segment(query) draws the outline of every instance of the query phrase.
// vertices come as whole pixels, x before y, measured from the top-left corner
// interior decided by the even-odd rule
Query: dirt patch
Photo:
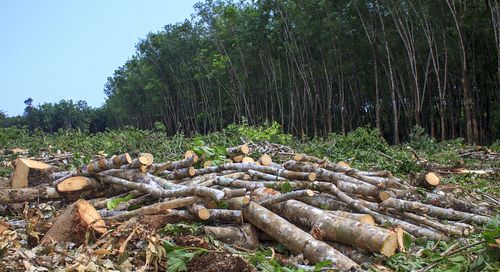
[[[209,248],[209,244],[202,238],[195,236],[191,235],[187,235],[185,236],[176,236],[172,238],[173,242],[178,246],[191,247],[205,248],[207,249]]]
[[[218,271],[233,272],[253,272],[257,270],[242,258],[238,256],[234,256],[230,254],[224,253],[208,253],[201,255],[197,256],[192,259],[188,266],[188,271],[205,272],[214,272]]]

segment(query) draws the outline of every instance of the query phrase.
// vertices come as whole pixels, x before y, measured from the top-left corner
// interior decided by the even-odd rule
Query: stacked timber
[[[189,150],[181,160],[155,163],[152,154],[142,153],[133,158],[127,153],[108,158],[100,157],[73,171],[59,171],[47,163],[21,158],[17,160],[10,188],[0,190],[0,205],[30,202],[47,202],[68,205],[53,222],[40,241],[46,243],[69,241],[81,245],[89,238],[106,234],[111,223],[139,219],[147,216],[160,215],[177,220],[203,222],[205,233],[237,247],[252,250],[258,247],[262,235],[283,245],[294,255],[302,254],[311,264],[331,260],[333,268],[341,270],[355,269],[373,254],[387,257],[404,250],[403,235],[438,240],[448,240],[452,236],[467,236],[474,232],[475,227],[487,223],[493,216],[489,208],[431,192],[441,180],[435,173],[422,173],[413,185],[384,171],[362,171],[352,168],[346,163],[332,163],[326,158],[318,158],[305,154],[289,154],[289,160],[283,163],[274,162],[269,154],[254,157],[248,144],[226,148],[228,162],[216,166],[202,155]],[[122,198],[120,203],[112,207],[108,204]]]

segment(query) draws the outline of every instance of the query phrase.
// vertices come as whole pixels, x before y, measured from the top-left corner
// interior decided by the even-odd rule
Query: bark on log
[[[397,239],[397,235],[395,232],[346,218],[339,217],[329,214],[328,212],[295,200],[289,200],[273,206],[272,210],[283,216],[290,221],[298,223],[303,226],[311,229],[311,233],[315,238],[323,240],[332,240],[359,247],[374,252],[380,253],[385,256],[392,256],[395,252],[398,246]],[[262,188],[256,190],[252,193],[252,197],[262,201],[273,198],[280,193],[272,189],[266,189]]]
[[[389,210],[391,212],[400,216],[400,217],[407,218],[417,223],[429,226],[444,233],[449,235],[462,236],[466,236],[470,234],[470,228],[463,228],[450,225],[443,224],[432,219],[422,216],[407,212],[403,212],[394,210]]]
[[[84,243],[85,241],[86,232],[90,230],[97,232],[95,233],[104,234],[107,230],[106,225],[94,207],[86,201],[81,199],[66,208],[66,209],[55,221],[50,229],[43,238],[42,242],[56,242],[71,241],[78,245]]]
[[[342,218],[347,218],[353,220],[358,221],[362,223],[367,224],[374,226],[376,225],[374,218],[371,215],[367,214],[362,214],[346,212],[344,211],[335,210],[333,211],[328,211],[328,213],[334,216]]]
[[[246,172],[253,177],[255,179],[267,180],[272,181],[284,181],[287,179],[285,178],[274,175],[260,172],[251,169]]]
[[[120,155],[116,155],[110,158],[106,159],[107,158],[102,158],[98,160],[97,161],[87,165],[85,169],[87,173],[92,174],[100,172],[111,169],[117,169],[121,167],[123,165],[129,164],[133,161],[128,153],[125,153]]]
[[[176,161],[170,161],[162,163],[154,164],[152,166],[148,171],[150,173],[154,173],[155,175],[165,170],[170,171],[171,171],[184,168],[188,168],[192,166],[195,162],[195,157],[194,155],[189,157],[182,160]]]
[[[207,221],[210,222],[216,223],[237,224],[243,224],[244,220],[242,214],[240,210],[236,210],[216,209],[210,209],[210,216]]]
[[[0,189],[0,204],[8,204],[17,203],[30,202],[40,200],[48,200],[61,199],[65,197],[58,193],[54,187],[39,187],[35,188],[30,188],[8,189]]]
[[[273,167],[253,164],[247,163],[227,163],[229,164],[220,165],[221,169],[229,170],[233,170],[245,172],[249,170],[253,170],[278,176],[283,177],[288,179],[299,180],[306,180],[313,181],[317,178],[315,173],[307,173],[291,171],[282,169],[278,169]]]
[[[248,249],[252,250],[258,247],[259,243],[258,239],[257,234],[254,228],[251,224],[244,224],[241,226],[236,227],[230,226],[220,226],[216,227],[208,226],[204,226],[204,232],[206,235],[210,235],[219,240],[225,243],[232,244],[239,247]]]
[[[202,203],[195,203],[189,206],[188,207],[188,211],[194,215],[201,220],[205,220],[209,219],[211,215],[210,210],[205,207]]]
[[[435,217],[445,219],[459,221],[472,222],[478,224],[484,224],[491,220],[491,218],[485,216],[469,213],[458,211],[451,209],[442,208],[420,203],[390,198],[379,204],[381,207],[386,208],[390,207],[400,211],[417,212],[415,213],[426,214]]]
[[[43,183],[49,183],[51,180],[51,175],[54,171],[51,166],[42,162],[21,158],[16,159],[15,169],[12,177],[11,184],[11,188],[15,189],[20,188],[24,188],[31,187],[39,185]]]
[[[348,270],[358,267],[356,263],[325,243],[317,240],[313,237],[274,213],[254,202],[250,202],[247,206],[240,202],[244,197],[239,198],[235,198],[230,202],[233,209],[241,209],[243,213],[244,218],[253,225],[262,230],[289,249],[294,254],[298,254],[302,253],[307,259],[313,263],[317,263],[326,260],[332,260],[337,269]]]
[[[164,177],[167,179],[173,180],[177,179],[180,179],[188,177],[193,177],[196,173],[196,171],[194,167],[188,167],[190,168],[185,168],[172,171],[172,172]]]
[[[245,196],[247,191],[245,188],[235,189],[223,188],[222,191],[223,191],[225,195],[224,194],[224,199],[229,199],[235,197]]]
[[[303,162],[308,162],[318,164],[323,164],[327,162],[328,161],[326,158],[320,159],[316,157],[305,154],[296,154],[293,156],[293,160]]]
[[[124,221],[129,219],[135,216],[147,215],[158,214],[165,212],[172,209],[188,206],[200,201],[201,199],[197,197],[187,197],[183,198],[180,198],[169,201],[159,203],[144,207],[131,211],[124,212],[111,217],[106,218],[109,219],[119,221]]]
[[[436,230],[420,226],[389,216],[382,214],[383,211],[380,209],[378,204],[358,199],[358,203],[368,208],[377,214],[379,216],[373,216],[377,223],[381,224],[385,224],[387,223],[394,226],[399,226],[412,235],[416,237],[425,237],[431,240],[440,240],[445,241],[450,240],[448,236],[441,232]]]
[[[280,203],[289,200],[296,200],[307,196],[312,197],[315,195],[314,191],[310,190],[297,190],[299,191],[288,192],[290,193],[279,194],[258,203],[261,205],[265,207],[270,207],[278,203]]]
[[[209,197],[216,200],[220,200],[224,197],[224,193],[222,191],[210,188],[200,186],[184,187],[178,187],[174,189],[167,190],[160,188],[153,187],[147,184],[137,183],[115,177],[102,175],[95,176],[101,180],[101,181],[106,183],[113,184],[125,187],[131,190],[137,190],[151,195],[158,198],[175,197],[187,196],[196,195],[200,196]]]
[[[335,197],[331,195],[323,193],[321,193],[312,197],[306,196],[304,196],[298,200],[305,203],[322,209],[329,210],[336,210],[350,212],[352,211],[352,208],[343,202],[340,201]]]

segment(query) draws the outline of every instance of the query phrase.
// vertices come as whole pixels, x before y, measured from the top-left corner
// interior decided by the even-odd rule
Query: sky
[[[134,54],[137,42],[149,33],[161,30],[164,25],[183,21],[190,18],[194,11],[193,5],[201,0],[34,0],[0,0],[0,109],[10,116],[22,114],[25,108],[24,101],[31,97],[35,106],[45,102],[55,103],[62,99],[85,100],[92,107],[101,106],[105,100],[103,89],[107,79]]]

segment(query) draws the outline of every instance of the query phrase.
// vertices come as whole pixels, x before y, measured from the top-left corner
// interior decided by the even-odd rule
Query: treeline
[[[250,124],[276,121],[288,132],[301,136],[324,136],[331,132],[347,133],[358,127],[369,125],[378,128],[392,144],[404,141],[415,124],[421,126],[437,139],[464,137],[470,142],[485,143],[500,138],[500,0],[342,0],[336,1],[314,0],[256,0],[252,1],[207,1],[197,4],[194,17],[181,23],[165,26],[163,31],[151,33],[137,44],[137,53],[110,77],[105,87],[107,98],[103,111],[108,127],[132,126],[149,129],[154,128],[157,121],[163,123],[168,134],[217,131],[232,123],[238,123],[244,120]]]
[[[105,106],[98,108],[92,108],[84,101],[61,100],[59,103],[44,103],[35,106],[32,97],[24,101],[26,107],[23,115],[11,117],[0,111],[0,127],[27,127],[31,131],[38,129],[50,133],[56,132],[60,129],[78,129],[82,132],[89,133],[103,132],[109,125],[108,118],[108,113]]]

